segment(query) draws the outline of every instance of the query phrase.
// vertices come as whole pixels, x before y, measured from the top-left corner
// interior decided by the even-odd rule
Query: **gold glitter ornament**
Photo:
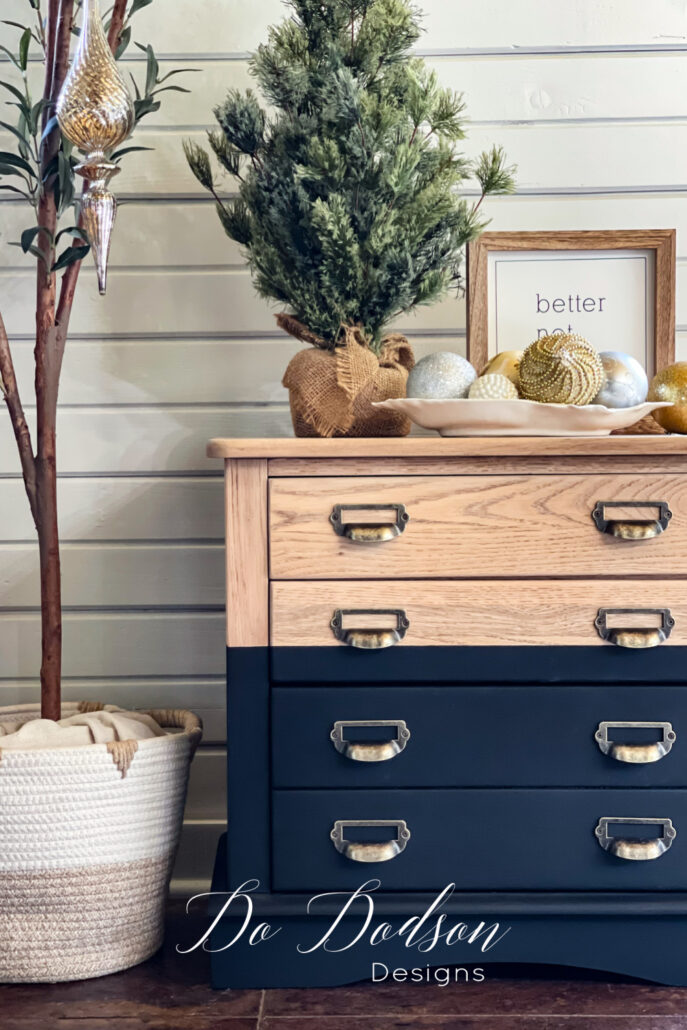
[[[482,371],[481,376],[492,374],[499,374],[508,378],[516,387],[519,391],[520,385],[519,368],[519,364],[523,354],[522,350],[510,350],[497,353],[487,364]]]
[[[670,401],[673,406],[655,410],[652,417],[668,432],[683,434],[687,434],[687,362],[677,362],[656,374],[651,383],[647,400],[654,401]]]
[[[536,340],[525,351],[519,365],[521,395],[526,399],[546,403],[586,405],[597,395],[605,380],[604,366],[599,355],[587,340],[575,334],[556,333]]]
[[[469,399],[488,400],[511,400],[518,399],[518,390],[511,380],[502,374],[486,374],[472,383],[468,395]]]
[[[56,112],[61,132],[86,156],[75,169],[85,180],[81,201],[82,221],[94,255],[100,295],[105,293],[110,240],[116,212],[116,199],[108,187],[109,180],[119,172],[119,166],[107,156],[129,136],[134,124],[134,107],[126,86],[118,70],[105,35],[98,7],[98,0],[83,0],[83,22],[74,59],[57,101]]]

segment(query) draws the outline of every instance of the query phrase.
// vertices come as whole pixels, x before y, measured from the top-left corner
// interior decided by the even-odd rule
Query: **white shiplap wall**
[[[162,110],[145,121],[138,140],[156,152],[129,156],[116,186],[123,203],[113,243],[108,297],[98,298],[90,268],[82,276],[64,368],[59,421],[61,526],[64,545],[66,698],[97,697],[132,705],[189,705],[204,715],[206,744],[195,762],[178,874],[182,890],[210,875],[214,843],[223,819],[222,471],[204,457],[205,440],[216,435],[281,435],[291,428],[280,375],[298,345],[275,330],[272,308],[255,296],[237,248],[227,240],[183,159],[180,142],[187,136],[200,138],[211,123],[211,108],[228,86],[248,84],[246,57],[285,10],[279,0],[159,0],[136,16],[135,38],[152,42],[166,66],[193,66],[192,95],[168,93]],[[472,126],[466,149],[472,154],[496,140],[519,165],[519,195],[489,203],[493,229],[678,227],[678,349],[687,357],[687,148],[687,5],[684,0],[511,0],[424,0],[427,32],[420,46],[447,85],[466,91]],[[0,704],[35,698],[39,640],[36,549],[7,419],[0,416]],[[21,382],[30,397],[33,270],[9,244],[27,223],[23,208],[4,197],[0,204],[0,306],[12,338]],[[402,322],[419,353],[464,345],[465,305],[451,299]],[[2,0],[3,18],[23,18],[26,0]],[[11,42],[10,30],[0,25],[0,42]]]

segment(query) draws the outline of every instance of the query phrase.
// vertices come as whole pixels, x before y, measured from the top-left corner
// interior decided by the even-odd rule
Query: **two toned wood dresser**
[[[250,943],[247,932],[227,948],[246,916],[248,901],[233,905],[213,928],[213,983],[219,987],[316,986],[370,978],[373,961],[394,968],[532,961],[595,968],[673,984],[687,984],[687,437],[621,436],[594,439],[536,438],[301,440],[214,440],[208,454],[225,459],[227,523],[228,831],[217,856],[213,889],[219,895],[249,883],[253,922],[280,929],[269,940]],[[440,905],[445,927],[465,926],[425,953],[407,943],[407,921],[421,916],[449,884]],[[313,948],[356,888],[366,892],[347,908],[326,947]],[[471,929],[499,924],[502,936],[485,952]]]

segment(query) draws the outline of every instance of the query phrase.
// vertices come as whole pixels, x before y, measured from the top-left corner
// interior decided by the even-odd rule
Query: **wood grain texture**
[[[675,326],[676,234],[674,229],[640,230],[487,232],[468,244],[466,297],[467,309],[467,357],[480,372],[488,360],[488,255],[490,251],[559,251],[633,249],[653,250],[655,255],[654,368],[659,370],[674,362],[675,348]]]
[[[455,645],[476,647],[523,646],[613,646],[602,641],[593,624],[600,608],[670,608],[677,623],[664,647],[687,644],[687,596],[684,583],[676,580],[578,580],[500,580],[390,581],[312,581],[306,584],[296,581],[278,581],[271,584],[272,612],[271,643],[276,646],[343,646],[336,640],[329,624],[335,609],[404,609],[411,625],[398,647]],[[390,617],[366,617],[363,628],[386,628],[392,625]],[[656,621],[647,617],[644,624],[654,626]]]
[[[667,575],[687,575],[687,477],[603,475],[591,476],[491,476],[277,479],[270,482],[270,577],[277,579],[481,577]],[[653,540],[629,542],[599,532],[590,515],[597,501],[667,501],[673,515],[665,533]],[[410,518],[400,536],[379,545],[361,545],[335,533],[329,518],[335,504],[353,505],[403,503]],[[649,504],[647,509],[609,509],[609,518],[655,518],[657,509]],[[350,522],[376,521],[373,513],[348,511],[344,518]],[[387,510],[381,521],[392,519]]]
[[[608,1024],[603,1016],[566,1016],[564,1023],[553,1023],[550,1016],[524,1016],[509,1014],[464,1016],[459,1014],[440,1016],[409,1015],[402,1013],[395,1015],[364,1015],[350,1017],[328,1016],[318,1017],[317,1030],[555,1030],[594,1030]],[[662,1017],[650,1017],[641,1021],[641,1030],[686,1030],[687,1019],[666,1019]],[[267,1017],[259,1025],[259,1030],[293,1030],[293,1020],[287,1017]],[[614,1018],[611,1030],[639,1030],[639,1025],[633,1016]],[[465,988],[459,985],[455,994],[461,995]]]
[[[225,469],[227,620],[226,638],[228,646],[245,647],[266,646],[269,640],[267,509],[267,463],[263,458],[243,462],[227,461]]]
[[[614,436],[590,438],[574,437],[502,437],[444,438],[434,435],[430,437],[329,439],[299,438],[218,438],[210,440],[206,451],[210,458],[294,458],[298,459],[363,458],[440,458],[447,459],[454,458],[570,456],[576,457],[629,455],[646,456],[678,455],[687,456],[687,437],[674,435],[658,436]]]
[[[434,984],[423,985],[390,982],[357,984],[335,989],[312,988],[307,990],[283,989],[266,992],[264,1010],[266,1018],[325,1019],[345,1009],[347,1018],[367,1030],[377,1030],[375,1020],[398,1019],[412,1026],[413,1019],[460,1018],[484,1019],[483,1027],[489,1028],[488,1017],[521,1017],[532,1020],[526,1030],[563,1030],[570,1025],[579,1030],[601,1027],[616,1028],[616,1020],[633,1019],[632,1029],[682,1030],[682,1019],[687,1026],[687,990],[632,982],[612,975],[581,970],[564,970],[558,967],[521,967],[515,976],[512,967],[488,964],[486,982],[468,984],[451,989]],[[343,1018],[336,1030],[343,1030]],[[413,965],[425,965],[414,960]]]
[[[666,454],[659,456],[618,455],[601,457],[582,457],[566,456],[564,464],[554,454],[550,457],[509,457],[499,456],[496,470],[494,461],[487,456],[482,458],[459,457],[449,458],[388,458],[383,460],[372,458],[333,458],[323,462],[316,459],[276,458],[268,461],[269,477],[311,477],[322,476],[357,477],[374,475],[379,478],[402,475],[430,475],[435,476],[517,474],[554,474],[560,476],[579,474],[591,475],[615,472],[651,474],[658,473],[683,475],[687,470],[687,464],[683,456]]]

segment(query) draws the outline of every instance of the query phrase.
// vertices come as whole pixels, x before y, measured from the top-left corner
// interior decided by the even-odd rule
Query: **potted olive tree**
[[[70,65],[70,43],[81,31],[73,19],[81,7],[94,39],[121,89],[124,83],[110,57],[124,54],[131,37],[130,17],[153,0],[114,0],[106,36],[91,0],[50,0],[44,14],[39,0],[27,0],[27,26],[8,23],[19,34],[16,48],[1,47],[10,76],[0,80],[8,111],[0,125],[12,140],[13,150],[0,152],[0,189],[27,202],[32,217],[17,244],[36,266],[35,431],[28,424],[15,372],[8,332],[0,316],[0,385],[16,440],[27,497],[38,536],[42,627],[41,704],[0,710],[0,982],[81,979],[126,968],[148,957],[161,944],[166,893],[181,825],[190,760],[202,732],[193,713],[167,710],[131,714],[106,705],[61,705],[61,592],[56,477],[56,419],[59,379],[80,267],[92,244],[86,219],[75,198],[76,158],[56,119],[57,102]],[[130,125],[158,107],[164,86],[152,48],[148,46],[144,88],[137,89]],[[37,101],[31,95],[30,57],[37,49],[43,57],[45,86]],[[99,155],[102,162],[116,163],[131,147]],[[97,82],[88,92],[89,105],[98,94]]]
[[[278,325],[311,347],[293,357],[283,381],[289,392],[296,435],[403,435],[411,426],[403,416],[371,408],[370,402],[405,395],[405,382],[414,357],[406,338],[384,330],[400,315],[437,300],[458,278],[462,247],[482,230],[480,206],[486,194],[511,192],[514,178],[497,146],[473,164],[459,150],[465,124],[463,96],[440,86],[436,74],[410,52],[421,33],[417,9],[407,0],[287,0],[292,16],[270,30],[268,42],[253,55],[250,68],[272,110],[268,115],[252,92],[232,91],[214,111],[220,130],[209,134],[209,143],[220,165],[235,181],[233,198],[217,184],[208,153],[195,143],[186,144],[187,159],[198,181],[215,196],[219,218],[227,234],[245,248],[258,293],[285,306]],[[472,176],[478,182],[478,197],[470,202],[458,192]]]

